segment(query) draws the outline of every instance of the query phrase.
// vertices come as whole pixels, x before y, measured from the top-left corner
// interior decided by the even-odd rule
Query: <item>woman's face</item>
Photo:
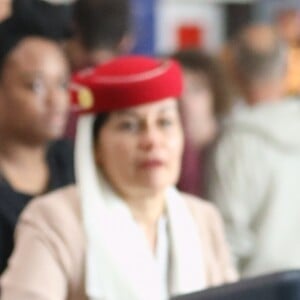
[[[0,84],[0,126],[4,129],[6,133],[12,136],[38,143],[46,141],[60,137],[64,132],[69,110],[69,102],[67,86],[68,84],[69,70],[65,59],[57,45],[53,42],[39,38],[25,38],[12,51],[7,58],[2,73]]]
[[[216,120],[214,114],[213,104],[214,104],[213,94],[208,81],[204,74],[194,73],[196,72],[185,71],[184,75],[185,83],[185,88],[180,106],[184,122],[185,132],[189,140],[198,147],[208,144],[214,138],[216,130]]]
[[[143,197],[152,195],[161,192],[167,187],[176,183],[179,175],[183,145],[183,134],[178,111],[177,102],[174,98],[168,98],[158,102],[144,105],[133,108],[111,113],[109,119],[99,131],[96,142],[95,151],[97,164],[108,179],[120,194],[125,197]]]

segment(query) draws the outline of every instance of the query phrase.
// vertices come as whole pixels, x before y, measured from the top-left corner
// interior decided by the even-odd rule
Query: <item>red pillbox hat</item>
[[[71,97],[72,103],[80,113],[93,113],[108,112],[157,101],[169,97],[173,97],[177,98],[181,95],[183,86],[182,74],[181,69],[178,63],[172,60],[166,60],[145,56],[132,55],[117,58],[107,63],[84,70],[77,73],[72,77],[71,86]]]

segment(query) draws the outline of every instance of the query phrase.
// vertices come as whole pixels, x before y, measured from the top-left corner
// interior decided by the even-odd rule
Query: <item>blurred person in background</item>
[[[185,135],[185,147],[183,157],[181,174],[178,186],[182,191],[188,192],[198,196],[204,197],[205,193],[205,176],[206,178],[205,165],[206,155],[209,154],[209,147],[215,139],[218,129],[220,119],[230,111],[232,101],[229,83],[222,67],[217,59],[200,49],[190,49],[176,52],[171,56],[175,59],[182,65],[184,76],[184,90],[180,107],[183,120]]]
[[[131,49],[132,45],[131,28],[130,0],[76,0],[72,6],[72,19],[71,23],[72,29],[72,36],[65,44],[65,50],[73,71],[79,70],[86,67],[105,62],[121,54],[128,53]]]
[[[279,11],[275,19],[275,24],[278,31],[280,35],[286,42],[288,46],[288,60],[286,82],[286,93],[289,95],[295,95],[300,96],[300,8],[296,9],[291,9],[283,10]]]
[[[65,129],[69,107],[68,87],[69,73],[68,63],[61,49],[56,40],[60,38],[53,29],[40,26],[31,19],[19,16],[16,10],[12,16],[0,25],[0,274],[5,268],[9,257],[13,249],[13,236],[16,223],[21,212],[33,197],[74,182],[73,165],[73,152],[71,143],[61,139]],[[15,4],[20,5],[20,1],[16,0]]]
[[[75,146],[76,185],[61,189],[33,201],[22,215],[17,229],[15,250],[7,270],[1,278],[2,300],[13,300],[17,299],[62,300],[104,299],[111,300],[165,300],[172,296],[201,289],[237,279],[231,264],[220,217],[212,204],[191,195],[181,193],[174,187],[179,176],[184,139],[177,102],[182,92],[182,75],[179,65],[171,60],[162,60],[144,56],[125,56],[75,74],[72,81],[71,90],[73,102],[81,112],[78,124]]]
[[[71,38],[66,40],[64,44],[64,48],[73,72],[82,68],[105,62],[121,54],[127,53],[131,50],[133,41],[131,33],[131,25],[130,0],[76,0],[72,6],[72,34]],[[77,116],[74,111],[70,116],[70,118],[65,135],[73,139],[75,135]]]
[[[239,85],[238,75],[236,74],[236,70],[234,62],[233,49],[233,45],[234,41],[231,37],[231,39],[227,40],[222,47],[220,47],[219,51],[217,54],[217,56],[219,60],[222,65],[228,81],[230,81],[231,86],[232,100],[233,98],[232,104],[232,108],[233,110],[236,106],[238,108],[240,105],[241,91]]]
[[[52,0],[14,0],[13,5],[13,10],[18,12],[18,18],[30,20],[46,30],[55,30],[57,35],[60,34],[62,37],[60,41],[73,72],[82,68],[105,62],[119,55],[130,52],[133,45],[133,39],[131,29],[131,13],[130,0],[78,0],[74,1]],[[72,139],[74,138],[77,118],[76,112],[72,112],[69,117],[65,135]]]
[[[58,0],[56,4],[54,4],[49,0],[12,0],[12,12],[17,28],[16,30],[22,30],[23,26],[29,34],[30,31],[34,34],[38,33],[46,35],[51,35],[54,39],[60,43],[62,43],[67,39],[71,37],[72,33],[71,20],[72,22],[72,7],[70,3],[66,3],[66,1]]]
[[[288,96],[300,96],[300,9],[280,9],[269,23],[258,22],[254,22],[246,26],[247,27],[251,28],[252,34],[258,36],[255,38],[263,44],[266,42],[261,37],[261,33],[264,27],[270,27],[277,31],[279,35],[287,45],[288,58],[286,76],[284,79],[285,83],[285,94]],[[237,99],[241,96],[241,92],[239,84],[239,76],[236,71],[234,60],[234,38],[228,41],[220,51],[220,58],[226,68],[226,70],[235,84],[236,95]]]
[[[226,230],[238,268],[243,276],[247,276],[286,269],[300,267],[300,239],[298,234],[300,203],[300,187],[299,183],[300,171],[300,104],[299,99],[285,97],[285,80],[288,55],[286,46],[272,27],[265,27],[255,28],[250,26],[242,31],[236,40],[234,56],[240,83],[247,105],[231,114],[224,123],[214,151],[213,161],[209,169],[211,173],[209,187],[211,199],[218,205],[225,221]]]

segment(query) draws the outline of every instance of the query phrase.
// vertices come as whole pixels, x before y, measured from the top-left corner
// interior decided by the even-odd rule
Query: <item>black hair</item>
[[[93,137],[93,141],[96,142],[98,135],[99,131],[105,124],[108,121],[110,114],[111,113],[105,112],[101,113],[99,113],[96,117],[94,121],[93,127],[92,130]]]
[[[64,4],[54,5],[42,0],[14,0],[12,3],[12,15],[0,24],[0,75],[1,75],[4,63],[8,55],[17,45],[21,40],[29,36],[37,36],[56,41],[57,42],[66,38],[71,34],[71,28],[70,24],[71,20],[71,14],[72,10],[70,5]]]
[[[74,35],[78,35],[82,43],[87,50],[104,49],[111,49],[116,50],[124,36],[129,32],[130,26],[130,0],[78,0],[74,3],[73,10],[73,15]]]
[[[43,0],[13,0],[12,5],[12,16],[16,23],[18,27],[18,31],[22,31],[28,34],[36,34],[56,40],[63,40],[71,36],[71,29],[72,7],[70,4],[53,4]]]

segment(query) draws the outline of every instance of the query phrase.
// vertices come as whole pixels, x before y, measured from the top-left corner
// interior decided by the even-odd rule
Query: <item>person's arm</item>
[[[63,266],[60,260],[59,247],[60,239],[56,232],[51,230],[44,219],[37,206],[30,206],[21,217],[20,221],[17,227],[15,248],[12,256],[9,261],[8,267],[1,278],[1,300],[65,300],[67,297],[67,276]]]
[[[211,237],[213,245],[213,248],[215,252],[216,261],[218,264],[220,270],[219,275],[220,273],[220,278],[216,278],[217,284],[221,282],[232,282],[237,280],[239,276],[233,264],[228,242],[225,236],[224,227],[223,221],[219,213],[215,207],[212,204],[209,209],[208,218],[211,224]]]
[[[208,286],[213,286],[231,282],[238,280],[238,274],[236,269],[233,264],[228,242],[225,237],[223,221],[215,205],[208,201],[195,198],[193,199],[189,194],[187,199],[191,199],[187,203],[195,220],[198,225],[200,236],[203,243],[203,253],[205,268],[206,278]]]
[[[245,261],[249,260],[255,251],[255,233],[252,225],[262,204],[262,195],[266,181],[264,168],[263,152],[261,154],[258,141],[252,136],[235,133],[225,135],[216,146],[210,167],[209,188],[209,199],[213,201],[218,207],[224,220],[226,233],[234,258],[239,270],[243,272],[243,265]]]

